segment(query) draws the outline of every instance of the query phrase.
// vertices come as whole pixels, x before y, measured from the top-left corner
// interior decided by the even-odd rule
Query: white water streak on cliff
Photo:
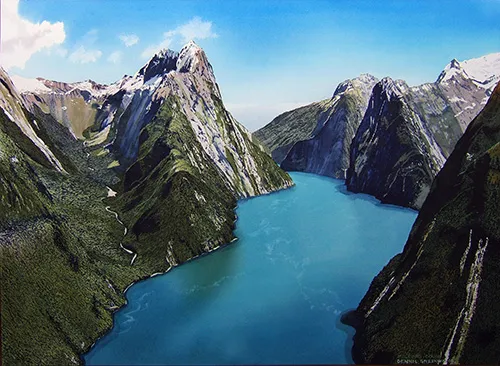
[[[466,287],[466,296],[465,303],[460,312],[449,342],[445,352],[443,364],[458,364],[463,350],[473,316],[475,311],[481,278],[482,267],[485,253],[490,239],[487,237],[483,246],[483,239],[479,240],[474,262],[471,264],[468,281]],[[453,347],[457,333],[460,334],[453,354]],[[461,323],[461,327],[459,333],[458,330]]]
[[[401,279],[396,286],[389,297],[388,301],[389,300],[397,293],[401,286],[405,281],[408,276],[415,266],[420,258],[423,252],[423,244],[422,244],[418,251],[415,261],[407,272],[403,275]]]
[[[375,309],[388,291],[394,280],[396,278],[392,277],[389,282],[381,292],[370,309],[369,309],[365,315],[365,318],[367,318]]]
[[[460,264],[460,274],[462,275],[466,260],[467,260],[468,254],[471,246],[472,238],[472,230],[471,228],[469,236],[469,240],[468,245],[461,259]]]

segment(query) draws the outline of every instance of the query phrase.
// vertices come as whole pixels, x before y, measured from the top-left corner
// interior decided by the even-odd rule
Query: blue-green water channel
[[[239,202],[236,234],[238,241],[224,248],[174,269],[166,274],[136,284],[127,291],[128,304],[115,314],[115,325],[111,332],[101,339],[84,358],[87,364],[244,364],[351,363],[350,350],[353,331],[339,323],[340,314],[357,306],[373,278],[394,255],[402,250],[416,215],[415,211],[380,204],[370,196],[347,193],[342,181],[303,173],[291,173],[297,186],[288,190]]]

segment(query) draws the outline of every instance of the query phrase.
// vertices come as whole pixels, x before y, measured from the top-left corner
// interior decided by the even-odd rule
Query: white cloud
[[[71,62],[75,63],[79,63],[83,64],[95,62],[102,56],[102,52],[99,50],[87,50],[84,46],[80,46],[74,51],[70,54],[69,59]]]
[[[212,22],[208,21],[204,21],[199,17],[195,17],[187,23],[177,28],[173,32],[180,34],[183,38],[183,42],[187,42],[191,40],[199,39],[216,38],[219,36],[216,33],[212,31]]]
[[[185,43],[191,40],[212,38],[216,38],[219,36],[212,29],[213,22],[209,21],[204,21],[199,17],[195,17],[188,22],[172,30],[167,31],[163,35],[163,40],[157,44],[148,46],[140,55],[144,58],[149,58],[155,53],[164,48],[168,48],[176,38]]]
[[[98,39],[98,30],[96,29],[92,29],[89,31],[84,35],[83,36],[80,41],[81,43],[89,45],[96,43],[96,42]]]
[[[111,63],[116,64],[120,63],[122,59],[122,52],[120,51],[114,51],[108,56],[107,61]]]
[[[1,24],[1,43],[0,64],[7,69],[14,67],[24,68],[26,63],[31,57],[35,53],[43,49],[47,49],[55,45],[63,43],[65,39],[64,22],[51,23],[47,21],[43,21],[40,23],[33,23],[19,15],[18,10],[19,0],[3,0],[0,2],[2,19]]]
[[[137,35],[133,34],[124,34],[119,36],[120,39],[126,47],[130,47],[138,43],[139,42],[139,38]]]
[[[102,55],[102,53],[99,49],[95,49],[94,45],[98,39],[98,31],[95,29],[93,29],[84,34],[73,50],[69,56],[69,60],[73,63],[78,63],[82,64],[93,63],[97,61]]]

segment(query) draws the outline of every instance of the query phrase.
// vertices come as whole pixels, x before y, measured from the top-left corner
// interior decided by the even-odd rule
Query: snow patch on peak
[[[133,76],[136,78],[143,77],[144,81],[145,82],[154,77],[160,75],[168,74],[170,72],[176,69],[176,65],[179,54],[176,52],[169,49],[163,49],[153,55],[153,57]]]
[[[446,84],[450,79],[460,77],[467,79],[471,79],[477,86],[487,89],[492,89],[500,80],[500,52],[498,53],[494,53],[477,58],[466,60],[461,62],[455,59],[452,60],[445,68],[438,78],[437,82]]]
[[[384,77],[379,83],[380,86],[388,101],[390,101],[393,99],[401,99],[409,90],[409,88],[405,81],[398,79],[394,80],[389,77]]]
[[[155,54],[158,58],[171,58],[173,59],[178,57],[178,52],[166,48],[161,50]]]
[[[16,75],[12,75],[11,79],[19,92],[50,92],[51,90],[50,88],[46,87],[41,78],[26,78]]]
[[[195,43],[194,40],[190,40],[189,42],[182,47],[180,53],[181,53],[186,50],[190,49],[195,50],[202,50],[200,46]]]
[[[197,66],[204,57],[205,59],[204,52],[194,41],[190,41],[189,43],[182,47],[181,51],[180,51],[176,66],[178,72],[191,72],[195,70]]]
[[[494,77],[500,77],[500,52],[483,56],[478,58],[467,60],[461,63],[462,66],[469,76],[478,81],[487,81]]]
[[[365,73],[360,75],[357,77],[352,79],[348,79],[340,83],[337,87],[332,97],[334,97],[354,88],[357,88],[370,92],[374,85],[379,81],[377,78],[370,74]]]

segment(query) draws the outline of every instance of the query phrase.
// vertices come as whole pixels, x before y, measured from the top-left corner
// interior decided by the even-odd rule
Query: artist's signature
[[[398,357],[395,363],[400,364],[441,364],[443,363],[443,359],[439,357],[431,356],[424,356],[416,355],[418,356]]]

